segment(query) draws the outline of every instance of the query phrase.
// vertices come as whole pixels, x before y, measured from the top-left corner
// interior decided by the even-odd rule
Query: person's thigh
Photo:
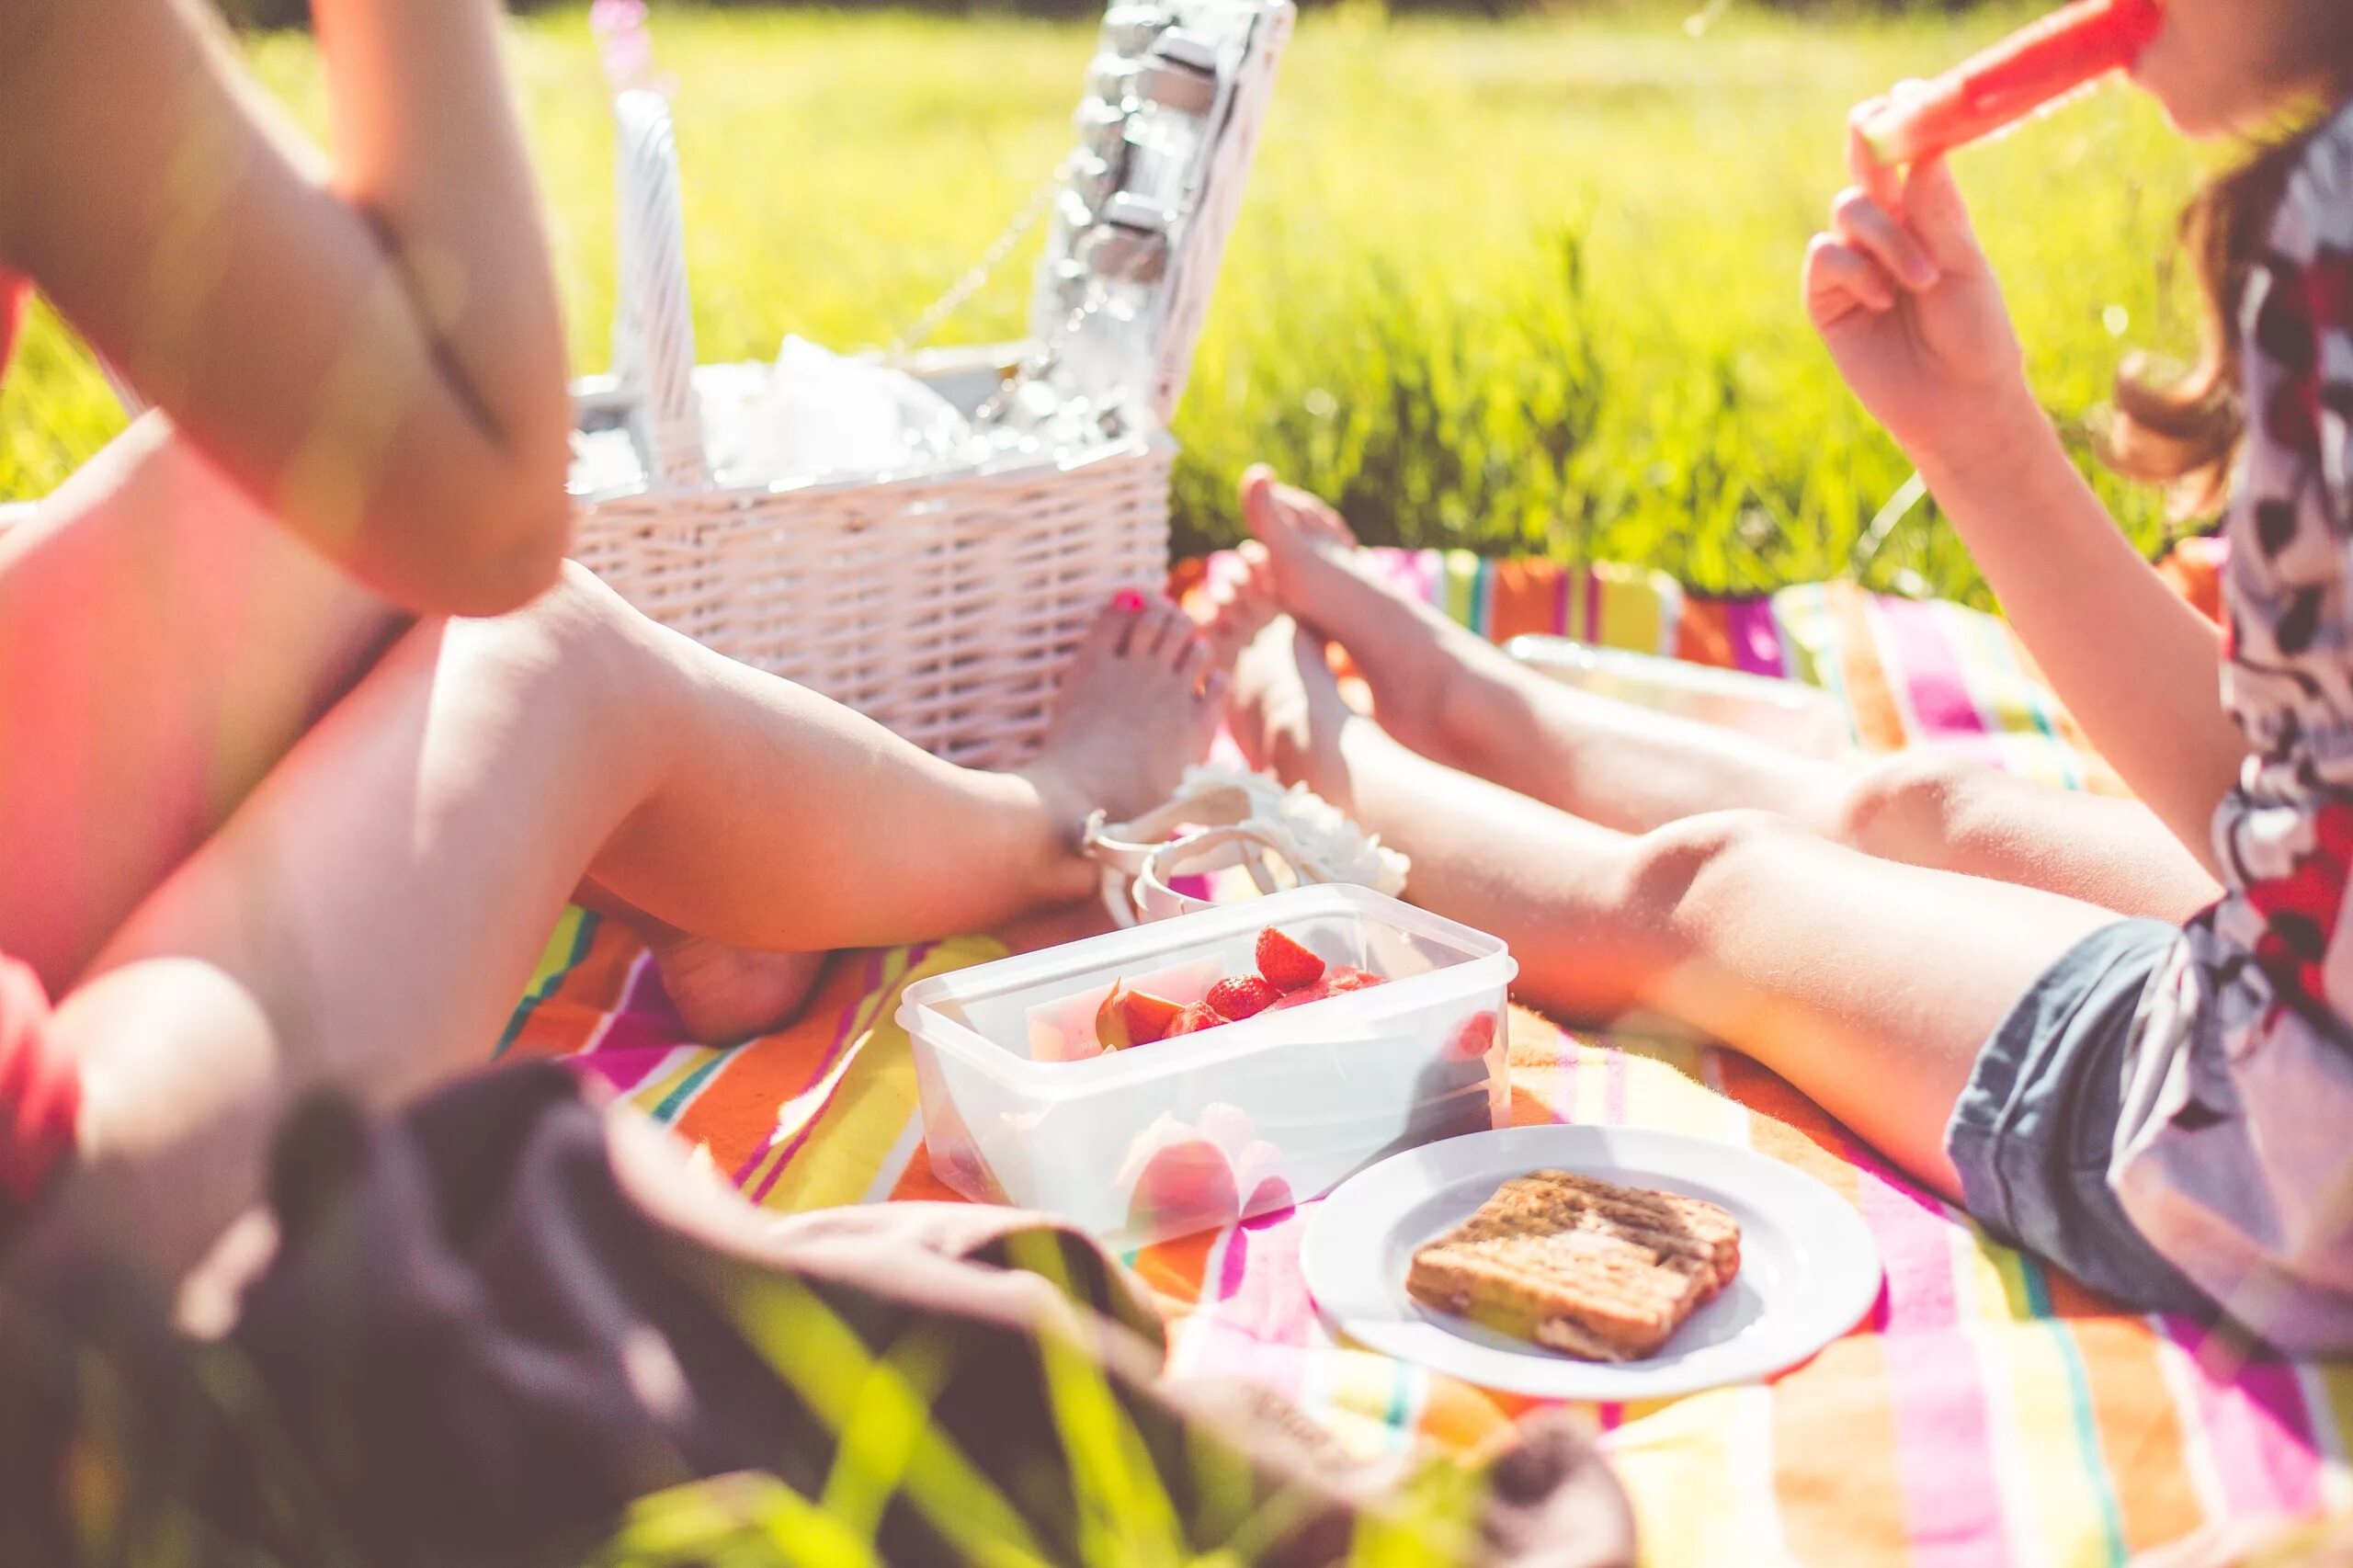
[[[1920,750],[1881,760],[1856,772],[1847,786],[1833,827],[1834,837],[1876,857],[2035,888],[2131,915],[2182,922],[2221,895],[2219,886],[2156,814],[2139,801],[2044,785],[1932,750]]]
[[[1348,730],[1349,787],[1358,817],[1413,859],[1407,895],[1435,911],[1505,937],[1520,965],[1518,994],[1568,1022],[1600,1025],[1654,1014],[1762,1060],[1912,1172],[1955,1197],[1959,1185],[1943,1146],[1945,1126],[1989,1036],[2031,983],[2088,933],[2118,918],[2112,912],[2036,889],[1877,858],[1764,812],[1719,812],[1683,820],[1641,836],[1617,834],[1415,756],[1358,720]]]
[[[264,511],[225,481],[158,417],[136,425],[0,541],[0,948],[29,961],[54,993],[67,987],[130,911],[215,831],[398,631],[402,619],[277,527]]]
[[[173,870],[122,924],[57,1010],[57,1024],[84,1076],[82,1188],[168,1276],[258,1194],[264,1149],[287,1111],[309,1091],[329,1085],[370,1104],[393,1104],[485,1062],[546,938],[589,859],[659,770],[629,738],[653,730],[623,679],[581,669],[595,651],[564,640],[562,611],[492,621],[421,622],[401,636],[350,692],[301,738],[215,835]]]

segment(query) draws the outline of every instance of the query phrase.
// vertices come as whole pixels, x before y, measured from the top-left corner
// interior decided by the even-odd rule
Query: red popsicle
[[[1874,157],[1887,165],[1906,164],[1982,140],[2112,72],[2131,67],[2155,36],[2164,23],[2160,0],[2078,0],[1934,79],[1920,93],[1892,101],[1866,122],[1861,132]]]

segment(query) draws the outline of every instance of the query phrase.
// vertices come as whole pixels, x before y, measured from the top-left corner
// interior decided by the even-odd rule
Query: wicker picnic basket
[[[957,763],[1001,767],[1021,760],[1041,737],[1066,658],[1103,603],[1120,587],[1155,585],[1166,573],[1170,417],[1181,394],[1293,12],[1288,0],[1178,0],[1163,6],[1119,5],[1108,15],[1077,120],[1084,140],[1038,203],[1053,226],[1035,287],[1031,340],[1018,345],[904,355],[894,360],[980,424],[1002,417],[1010,397],[1076,400],[1087,416],[1040,449],[1004,451],[956,468],[835,482],[734,484],[710,469],[702,418],[719,381],[765,367],[696,368],[669,103],[648,90],[619,94],[621,302],[613,373],[574,389],[584,432],[626,430],[637,468],[619,483],[574,479],[584,508],[574,554],[645,613],[738,660],[790,678],[863,711],[921,746]],[[1165,155],[1145,198],[1129,189],[1136,123],[1154,112],[1154,73],[1174,58],[1171,77],[1192,91],[1199,133],[1174,180]],[[1119,386],[1106,386],[1099,350],[1084,364],[1073,345],[1105,299],[1104,268],[1127,303],[1118,341],[1136,347]]]

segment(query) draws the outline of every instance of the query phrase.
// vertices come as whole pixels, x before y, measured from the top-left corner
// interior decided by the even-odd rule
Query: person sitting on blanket
[[[1856,176],[1805,261],[1807,308],[1849,384],[1918,465],[2044,671],[2138,802],[2059,792],[1928,754],[1858,766],[1818,761],[1585,695],[1531,673],[1433,610],[1401,600],[1364,568],[1338,516],[1256,470],[1243,483],[1252,577],[1222,612],[1230,636],[1255,636],[1237,667],[1232,724],[1252,759],[1315,789],[1413,858],[1409,896],[1509,939],[1528,998],[1572,1021],[1660,1012],[1756,1056],[1977,1219],[2138,1309],[2227,1312],[2285,1349],[2353,1351],[2353,922],[2344,922],[2353,835],[2353,10],[2334,0],[2172,0],[2135,75],[2188,133],[2302,122],[2199,199],[2187,233],[2213,301],[2205,361],[2171,387],[2121,382],[2114,446],[2126,473],[2222,493],[2230,484],[2228,619],[2222,634],[2172,593],[2107,518],[2029,392],[2003,300],[1948,167],[1927,160],[1899,181],[1851,145]],[[1350,710],[1326,661],[1326,641],[1344,647],[1370,688],[1374,720]]]
[[[1173,603],[1124,593],[1088,631],[1044,751],[1019,773],[972,772],[932,758],[844,707],[725,660],[646,619],[564,559],[569,411],[563,347],[539,203],[498,61],[495,0],[318,0],[316,23],[336,135],[323,169],[262,118],[229,50],[176,0],[39,0],[0,7],[0,278],[28,278],[157,406],[0,540],[0,1221],[76,1172],[60,1193],[173,1278],[259,1190],[266,1140],[297,1096],[328,1084],[386,1105],[486,1061],[565,901],[581,896],[648,932],[686,1024],[701,1039],[735,1040],[793,1012],[824,950],[967,934],[1094,892],[1079,835],[1091,809],[1119,817],[1156,805],[1207,748],[1223,691],[1208,643]]]

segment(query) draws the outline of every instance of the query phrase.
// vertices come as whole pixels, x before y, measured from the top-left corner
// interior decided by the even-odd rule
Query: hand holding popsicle
[[[1849,127],[1848,163],[1856,183],[1835,199],[1826,233],[1816,235],[1806,255],[1803,289],[1807,312],[1851,390],[1914,460],[2002,428],[2034,408],[2023,375],[2022,354],[1997,280],[1980,247],[1958,186],[1942,158],[1927,158],[1899,174],[1872,158],[1861,129],[1887,102],[1875,99],[1857,108]]]
[[[1850,387],[1916,462],[1941,458],[1962,463],[1998,453],[2001,443],[2036,416],[2023,378],[2019,347],[1996,281],[1979,246],[1944,153],[2006,128],[2138,59],[2165,23],[2160,0],[2075,0],[1929,82],[1911,82],[1855,109],[1848,127],[1847,161],[1855,184],[1834,202],[1830,230],[1812,243],[1804,271],[1807,310]]]

